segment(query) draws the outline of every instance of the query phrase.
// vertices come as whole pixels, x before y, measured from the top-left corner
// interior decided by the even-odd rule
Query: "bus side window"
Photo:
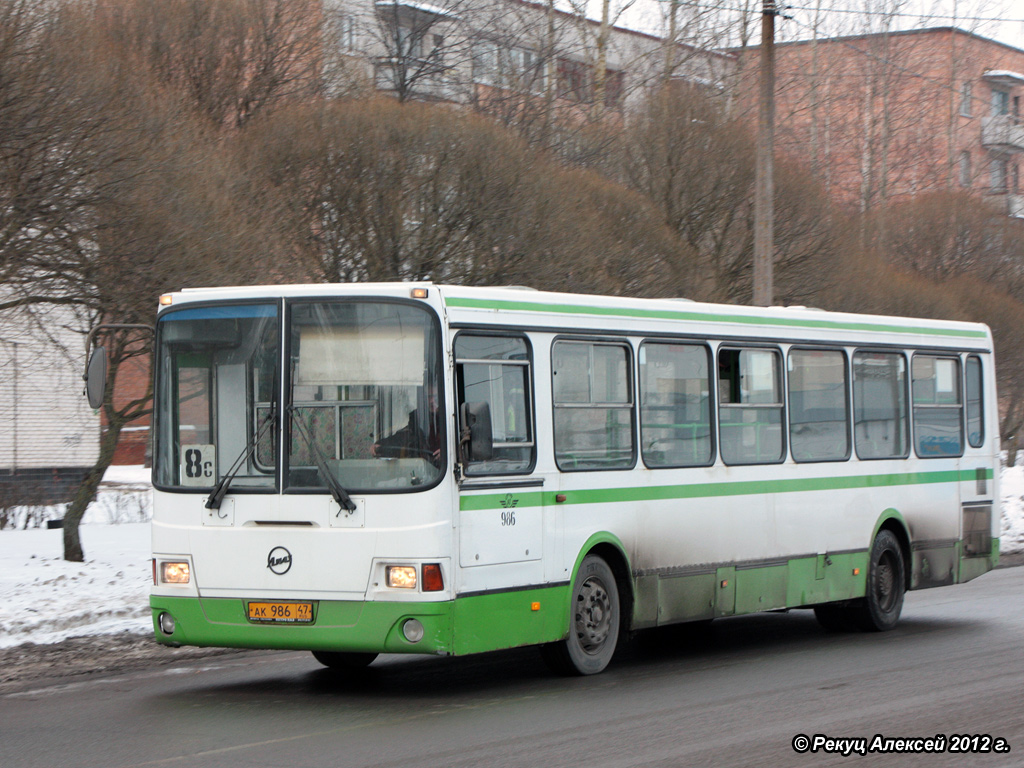
[[[777,350],[759,348],[727,349],[719,350],[719,402],[720,454],[726,464],[780,463],[785,456],[782,430],[783,408],[781,356]]]
[[[912,363],[912,386],[915,451],[920,458],[934,458],[960,456],[963,452],[962,424],[963,416],[959,359],[918,354],[914,356]]]
[[[846,356],[842,351],[830,350],[792,349],[789,354],[790,445],[794,461],[826,461],[845,460],[849,455],[849,441]]]
[[[489,460],[467,462],[465,469],[467,475],[509,474],[530,472],[535,462],[535,450],[532,399],[530,353],[527,340],[523,337],[461,333],[454,339],[457,370],[457,394],[460,414],[462,404],[486,402],[489,407],[493,441],[493,454]]]
[[[710,351],[702,345],[644,341],[639,350],[641,442],[644,463],[650,467],[708,466],[713,460],[710,405]]]
[[[908,456],[908,417],[906,387],[906,360],[902,354],[879,352],[856,352],[853,357],[854,440],[857,454],[860,459],[902,458]]]
[[[630,469],[635,463],[630,347],[622,343],[560,340],[552,345],[552,360],[554,420],[553,429],[556,465],[563,471]]]
[[[984,429],[984,405],[982,383],[983,383],[981,362],[979,357],[971,355],[967,358],[965,370],[966,374],[966,388],[965,392],[966,408],[967,436],[969,445],[974,448],[979,448],[983,446],[985,438]]]

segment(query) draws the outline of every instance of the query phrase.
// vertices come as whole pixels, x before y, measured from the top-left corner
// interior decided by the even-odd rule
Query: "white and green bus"
[[[401,283],[190,289],[162,296],[155,345],[154,493],[152,613],[156,638],[166,644],[309,650],[331,668],[368,664],[378,653],[468,654],[527,645],[540,645],[549,664],[568,673],[591,674],[604,670],[625,632],[784,608],[812,608],[825,627],[887,630],[897,624],[906,590],[967,582],[996,566],[999,554],[997,402],[991,334],[979,324],[832,313],[804,308],[759,308],[490,288]]]

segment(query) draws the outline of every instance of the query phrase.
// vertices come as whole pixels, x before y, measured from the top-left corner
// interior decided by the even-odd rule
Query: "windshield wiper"
[[[247,446],[222,477],[206,500],[205,509],[219,509],[223,499],[232,481],[255,450],[270,425],[274,422],[276,410],[272,407],[260,425],[251,444]]]
[[[313,440],[301,419],[295,417],[296,409],[294,405],[289,405],[287,411],[292,417],[292,422],[297,428],[304,442],[312,453],[318,469],[333,497],[340,507],[350,514],[356,510],[357,506],[348,493],[329,469],[323,456],[318,446]]]

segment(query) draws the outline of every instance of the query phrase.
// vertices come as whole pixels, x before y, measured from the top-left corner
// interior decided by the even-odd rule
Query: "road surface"
[[[364,766],[406,768],[700,766],[1024,766],[1024,568],[1008,568],[961,586],[910,593],[899,628],[884,634],[828,634],[819,628],[809,610],[719,620],[706,629],[657,631],[627,643],[605,674],[588,678],[559,678],[549,674],[533,648],[463,658],[381,657],[361,676],[345,678],[320,667],[308,653],[254,652],[180,661],[153,669],[31,681],[0,694],[0,765],[6,768],[214,766],[218,768]],[[930,754],[883,754],[865,749],[876,735],[886,738],[947,738]],[[849,744],[867,754],[793,750],[797,736],[867,740]],[[951,746],[984,747],[984,740],[952,739],[965,734],[1005,739],[1009,753],[951,754]]]

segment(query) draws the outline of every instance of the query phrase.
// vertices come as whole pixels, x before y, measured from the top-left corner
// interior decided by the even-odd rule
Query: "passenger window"
[[[702,345],[644,342],[639,350],[641,444],[644,463],[650,467],[678,467],[707,465],[713,461],[710,412],[710,351]]]
[[[534,464],[535,452],[531,388],[531,369],[528,342],[522,337],[462,334],[455,339],[458,403],[487,403],[489,407],[493,445],[492,455],[488,460],[467,462],[465,469],[467,475],[507,474],[530,472]]]
[[[858,458],[865,459],[901,458],[908,455],[908,419],[906,385],[906,361],[902,354],[892,353],[856,352],[853,357],[854,440]]]
[[[933,458],[959,456],[963,453],[960,363],[958,359],[915,354],[912,365],[912,381],[915,448],[917,455],[923,458]]]
[[[556,341],[552,349],[555,459],[558,466],[563,471],[631,468],[635,461],[633,434],[633,403],[630,382],[630,350],[628,345],[602,342]]]
[[[965,393],[966,405],[967,437],[969,445],[974,448],[979,448],[983,446],[985,437],[984,430],[982,382],[982,368],[980,359],[976,356],[968,356],[965,369],[966,389]]]
[[[810,350],[792,350],[789,355],[790,449],[795,462],[845,460],[849,455],[849,438],[846,357],[841,351]]]
[[[782,434],[783,405],[781,356],[776,350],[749,348],[745,349],[720,349],[719,354],[719,400],[720,452],[725,464],[775,463],[783,460],[784,450]]]

